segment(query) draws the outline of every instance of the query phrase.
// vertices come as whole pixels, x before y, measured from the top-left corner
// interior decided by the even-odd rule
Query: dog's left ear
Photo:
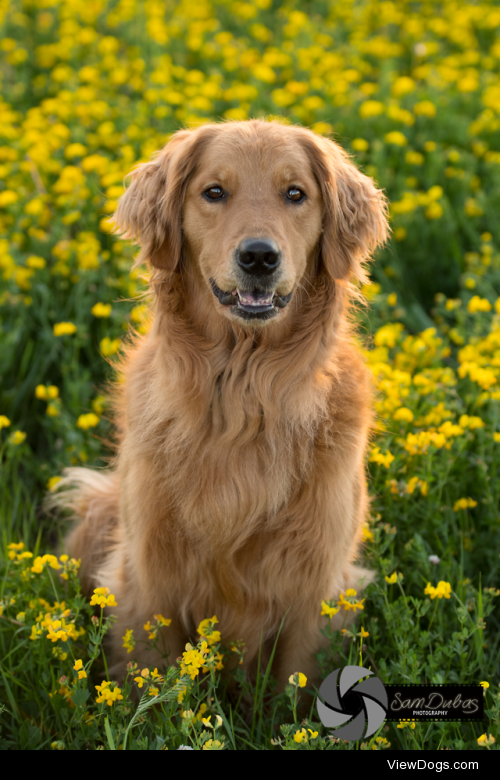
[[[171,271],[175,269],[180,259],[182,242],[182,207],[188,180],[196,165],[199,151],[208,137],[206,126],[199,129],[178,131],[161,151],[155,154],[151,161],[138,165],[129,175],[132,181],[120,199],[113,218],[117,226],[115,232],[125,239],[132,239],[142,247],[137,262],[149,261],[155,267]]]
[[[323,229],[321,244],[321,258],[323,267],[332,279],[348,279],[353,276],[362,283],[368,280],[362,264],[368,260],[376,248],[387,240],[389,232],[387,199],[382,191],[377,189],[372,179],[359,171],[350,160],[346,153],[337,143],[308,131],[303,141],[310,158],[314,174],[321,189],[324,204]]]

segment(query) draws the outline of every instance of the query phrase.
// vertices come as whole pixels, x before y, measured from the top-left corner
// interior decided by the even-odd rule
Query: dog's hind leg
[[[112,471],[100,472],[82,468],[70,468],[65,470],[63,478],[58,485],[58,492],[47,499],[47,506],[53,509],[70,511],[70,519],[75,520],[75,526],[65,538],[64,549],[70,556],[81,560],[79,575],[84,593],[89,595],[98,584],[94,578],[109,554],[115,547],[119,540],[119,492],[117,475]]]

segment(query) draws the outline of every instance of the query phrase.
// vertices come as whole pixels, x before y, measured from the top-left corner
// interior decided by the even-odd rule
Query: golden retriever
[[[201,620],[216,614],[223,640],[244,640],[246,669],[254,670],[262,636],[264,662],[286,614],[272,670],[282,685],[297,670],[315,680],[314,654],[323,644],[321,602],[369,580],[370,574],[354,565],[368,508],[364,458],[372,419],[372,391],[368,372],[347,315],[356,288],[349,280],[366,281],[362,264],[387,237],[386,199],[370,178],[360,173],[337,144],[301,127],[255,120],[204,125],[177,133],[153,159],[136,167],[114,217],[121,235],[141,245],[138,261],[151,264],[152,324],[150,332],[130,346],[121,368],[124,377],[116,404],[119,444],[114,468],[102,471],[70,469],[64,482],[73,486],[58,500],[81,519],[67,540],[68,553],[82,560],[81,576],[87,590],[106,585],[116,597],[118,621],[111,630],[113,673],[123,674],[128,656],[121,642],[127,628],[146,641],[145,622],[159,612],[173,622],[162,630],[171,663],[179,656]],[[161,665],[160,655],[138,644],[134,655],[143,665]]]

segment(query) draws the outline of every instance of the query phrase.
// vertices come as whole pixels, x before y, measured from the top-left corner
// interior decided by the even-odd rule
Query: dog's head
[[[370,178],[360,173],[337,144],[303,128],[258,120],[249,121],[204,125],[196,129],[179,131],[152,161],[139,165],[132,173],[132,182],[120,200],[114,218],[124,238],[134,238],[141,246],[140,258],[168,271],[175,271],[181,261],[198,278],[220,315],[254,327],[287,315],[287,306],[299,284],[323,272],[333,279],[364,278],[362,263],[387,236],[386,199]]]

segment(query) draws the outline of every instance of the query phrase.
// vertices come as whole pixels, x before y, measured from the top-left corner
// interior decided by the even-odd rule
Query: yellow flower
[[[417,165],[422,165],[425,160],[424,156],[420,153],[413,150],[408,150],[405,155],[405,160],[408,164]]]
[[[483,209],[479,205],[475,199],[471,198],[466,200],[464,209],[467,215],[471,217],[477,216],[481,216],[483,213]]]
[[[129,654],[134,648],[135,644],[135,640],[133,636],[133,629],[127,629],[125,635],[121,638],[124,640],[122,645],[127,651]]]
[[[214,624],[219,622],[215,615],[210,619],[206,619],[201,622],[198,627],[197,631],[201,638],[206,640],[210,646],[220,641],[220,632],[214,629]]]
[[[32,269],[43,269],[46,265],[46,261],[43,257],[31,256],[26,260],[26,266]]]
[[[143,629],[148,632],[148,639],[152,639],[156,638],[157,628],[152,626],[150,621],[147,621],[147,623],[143,625]]]
[[[101,685],[94,686],[100,695],[96,699],[97,703],[105,703],[109,706],[111,706],[118,700],[122,700],[121,689],[118,687],[110,688],[116,684],[105,680]]]
[[[73,335],[77,330],[77,326],[70,322],[62,322],[60,323],[56,323],[53,327],[53,332],[56,337],[67,335]]]
[[[60,476],[53,476],[48,480],[47,485],[48,490],[53,491],[58,483],[62,480]]]
[[[374,540],[374,535],[368,526],[368,525],[364,524],[362,527],[361,531],[362,535],[362,540],[363,542],[372,541]]]
[[[428,582],[428,583],[424,591],[424,595],[429,595],[433,600],[435,598],[436,594],[435,588]]]
[[[101,318],[105,318],[110,316],[112,308],[111,304],[105,304],[98,302],[92,307],[91,312],[95,317]]]
[[[474,416],[462,415],[459,420],[459,425],[463,428],[476,429],[485,427],[485,423],[480,417]]]
[[[263,63],[258,63],[252,67],[252,75],[257,79],[266,83],[274,83],[276,80],[276,75],[274,71],[270,66]]]
[[[480,684],[484,689],[488,689],[490,686],[489,682],[487,681],[484,681],[480,682]]]
[[[487,299],[483,299],[476,295],[470,299],[467,309],[470,313],[483,312],[487,312],[491,311],[492,307],[491,303]]]
[[[99,424],[100,418],[96,414],[92,413],[80,415],[76,424],[80,428],[84,430],[88,430],[89,428],[97,426]]]
[[[415,90],[416,86],[415,81],[411,78],[407,76],[401,76],[396,79],[391,88],[392,95],[397,98],[407,94]]]
[[[35,390],[35,397],[41,400],[46,400],[48,395],[47,392],[47,388],[43,385],[38,385]]]
[[[389,576],[385,576],[385,581],[389,584],[395,584],[393,583],[397,582],[398,576],[396,572],[393,573],[393,574],[388,577]]]
[[[205,657],[208,653],[208,647],[207,642],[204,641],[200,643],[200,650],[194,648],[189,644],[186,645],[186,651],[182,654],[181,671],[184,674],[188,674],[193,679],[198,676],[200,668],[205,665]]]
[[[395,293],[390,293],[387,300],[389,305],[392,307],[396,306],[397,302],[397,294]]]
[[[351,144],[352,148],[356,151],[367,151],[369,147],[369,142],[364,139],[360,138],[356,138],[351,141]]]
[[[3,427],[7,427],[10,426],[11,422],[10,421],[6,416],[2,415],[0,415],[0,431]]]
[[[108,337],[106,337],[100,341],[100,350],[105,357],[109,357],[119,351],[121,344],[121,340],[118,338],[112,340]]]
[[[356,609],[364,609],[364,598],[360,601],[355,599],[357,592],[353,589],[348,589],[345,594],[341,593],[338,602],[337,601],[339,607],[343,607],[347,611],[352,609],[355,614]]]
[[[444,581],[440,581],[436,587],[437,588],[432,587],[429,582],[424,592],[425,594],[430,596],[431,600],[437,597],[440,599],[444,598],[449,599],[451,596],[451,584]]]
[[[425,116],[429,118],[432,118],[436,116],[436,107],[432,102],[428,100],[424,100],[419,102],[414,105],[413,109],[414,113],[418,116]],[[433,151],[433,149],[427,149],[427,151]],[[433,142],[429,142],[427,143],[433,144]]]
[[[79,143],[72,143],[74,144],[69,144],[66,148],[64,153],[66,158],[70,159],[76,157],[83,157],[87,152],[87,148],[83,144]]]
[[[413,412],[409,409],[405,407],[401,407],[393,414],[393,419],[397,421],[412,422],[414,418]]]
[[[388,451],[383,456],[378,447],[373,447],[370,458],[370,462],[374,462],[379,465],[383,465],[385,468],[389,468],[391,464],[394,460],[394,456]]]
[[[311,737],[309,738],[314,739],[318,736],[318,731],[314,731],[310,729],[307,730],[310,732]]]
[[[154,614],[154,619],[158,621],[159,625],[167,626],[167,627],[172,623],[171,619],[167,619],[160,614]]]
[[[15,192],[11,190],[5,190],[0,193],[0,208],[8,206],[14,203],[19,199],[19,195]]]
[[[307,742],[308,738],[306,730],[303,727],[303,729],[296,731],[296,732],[294,736],[294,741],[297,743]]]
[[[407,139],[404,134],[399,131],[391,131],[384,136],[384,140],[389,144],[393,144],[399,146],[405,146],[407,143]]]
[[[401,323],[391,323],[382,326],[374,335],[374,344],[378,347],[386,346],[392,348],[396,346],[397,341],[400,337],[404,327]]]
[[[462,509],[472,508],[477,506],[477,502],[469,497],[467,498],[462,498],[456,501],[453,508],[455,512],[459,511]]]
[[[303,688],[307,683],[307,677],[302,673],[296,672],[289,677],[289,683],[294,686],[297,686]]]
[[[477,744],[480,746],[487,746],[487,747],[494,744],[496,740],[495,739],[492,735],[486,735],[486,733],[482,735],[477,739]]]
[[[362,103],[359,109],[359,114],[361,118],[369,118],[374,116],[378,116],[383,113],[385,109],[383,104],[379,101],[367,100]]]
[[[369,637],[368,636],[370,635],[369,632],[365,631],[365,630],[362,625],[359,635],[357,635],[363,638]]]
[[[340,608],[336,606],[331,606],[324,600],[322,600],[321,605],[322,608],[321,615],[325,615],[330,618],[334,616],[334,615],[338,613]]]
[[[57,559],[57,557],[49,554],[44,555],[36,557],[31,571],[35,573],[41,573],[45,564],[49,564],[50,567],[56,570],[60,570],[60,565]]]
[[[218,740],[208,739],[203,745],[202,750],[222,750],[224,746],[224,742],[222,743]]]
[[[105,587],[101,587],[95,589],[90,601],[90,606],[99,605],[102,609],[106,606],[117,606],[114,594],[110,594],[109,588]]]
[[[83,663],[81,659],[77,659],[73,667],[74,670],[78,672],[78,679],[85,679],[87,676],[87,674],[83,668]]]
[[[27,433],[17,430],[10,435],[8,440],[11,444],[18,445],[22,444],[25,441]]]
[[[425,212],[426,217],[429,219],[440,219],[444,212],[442,205],[434,201],[429,204],[429,205]]]

